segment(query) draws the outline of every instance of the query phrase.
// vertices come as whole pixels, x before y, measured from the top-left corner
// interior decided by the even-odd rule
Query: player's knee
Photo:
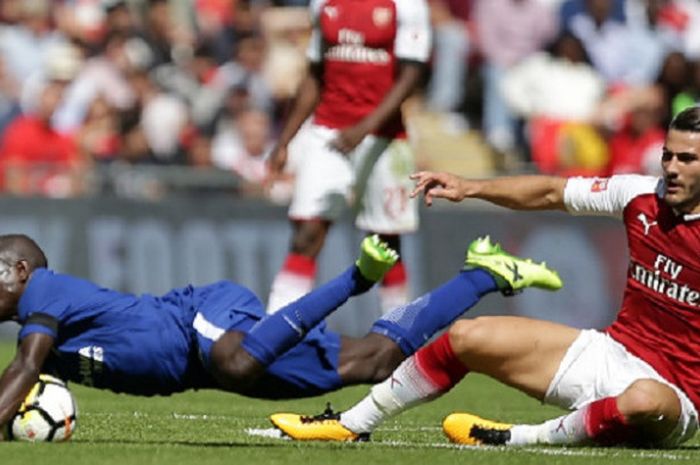
[[[314,256],[321,248],[325,239],[328,226],[325,222],[315,221],[303,221],[296,226],[293,233],[291,247],[293,253],[309,256]]]
[[[487,317],[480,317],[475,319],[461,320],[454,323],[449,329],[449,338],[450,344],[455,354],[467,354],[482,350],[487,344],[493,333],[491,328],[490,319]]]
[[[372,376],[371,383],[378,383],[388,378],[392,373],[405,358],[404,354],[398,347],[389,345],[388,344],[377,349],[374,359],[374,368]]]
[[[662,419],[669,421],[675,422],[680,414],[680,401],[674,390],[667,385],[651,379],[635,380],[617,399],[618,407],[620,411],[631,424],[643,424],[649,421],[658,421]]]
[[[225,389],[239,392],[254,384],[264,371],[263,367],[238,344],[234,346],[226,344],[217,344],[213,346],[211,354],[212,372],[217,382]]]

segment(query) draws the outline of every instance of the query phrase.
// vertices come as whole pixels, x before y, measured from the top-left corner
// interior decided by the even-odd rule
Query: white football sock
[[[267,314],[271,314],[308,293],[313,289],[314,281],[314,277],[295,273],[282,269],[276,276],[272,284],[268,300]]]
[[[392,374],[388,379],[372,387],[371,393],[349,410],[341,414],[341,424],[355,433],[370,433],[383,421],[411,407],[424,403],[437,397],[442,393],[434,384],[423,375],[416,365],[415,356],[411,356],[402,363]]]
[[[515,425],[510,429],[511,437],[507,444],[516,446],[521,445],[546,444],[571,445],[584,444],[589,440],[585,425],[586,408],[584,407],[569,414],[553,419],[537,425]]]

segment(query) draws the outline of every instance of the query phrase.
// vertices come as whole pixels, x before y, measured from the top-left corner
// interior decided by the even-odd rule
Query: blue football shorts
[[[343,387],[338,372],[338,365],[341,342],[339,334],[329,330],[324,322],[313,328],[300,343],[281,356],[267,368],[266,373],[254,389],[248,394],[255,397],[271,399],[293,398],[314,396]],[[196,310],[193,326],[196,335],[199,357],[204,367],[209,371],[211,366],[211,350],[214,343],[227,331],[238,331],[246,333],[262,318],[266,316],[262,303],[252,291],[229,281],[223,281],[212,285],[196,288],[193,296]]]

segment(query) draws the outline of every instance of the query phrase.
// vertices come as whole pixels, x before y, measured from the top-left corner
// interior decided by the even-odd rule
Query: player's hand
[[[268,167],[266,183],[269,184],[282,177],[284,169],[286,165],[288,157],[287,145],[276,145],[271,152],[267,162],[267,169]]]
[[[434,198],[443,198],[455,202],[459,202],[465,198],[464,185],[467,181],[460,177],[449,173],[424,171],[411,174],[409,177],[417,183],[409,196],[414,198],[423,192],[425,204],[431,206]]]
[[[362,124],[358,124],[341,130],[334,139],[330,142],[330,146],[341,153],[346,155],[356,148],[368,133]]]

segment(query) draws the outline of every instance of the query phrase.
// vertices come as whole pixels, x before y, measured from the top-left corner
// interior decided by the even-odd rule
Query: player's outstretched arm
[[[302,81],[296,94],[292,109],[284,124],[277,143],[273,149],[268,162],[271,177],[277,177],[281,173],[285,166],[287,161],[287,147],[289,143],[294,137],[303,123],[311,114],[315,108],[319,99],[321,84],[321,73],[322,65],[317,63],[310,63],[308,72],[306,76]]]
[[[426,205],[430,206],[435,198],[441,198],[456,202],[462,201],[466,198],[475,198],[485,200],[498,205],[517,210],[565,210],[564,199],[564,190],[567,182],[566,178],[547,176],[517,176],[478,180],[466,179],[449,173],[422,171],[410,175],[416,184],[410,196],[416,198],[422,191]]]
[[[22,341],[13,360],[0,377],[0,426],[7,424],[18,409],[21,403],[38,378],[42,367],[49,353],[54,341],[54,337],[41,333],[32,333],[25,337]],[[5,428],[0,428],[0,439],[7,439],[1,436]]]

